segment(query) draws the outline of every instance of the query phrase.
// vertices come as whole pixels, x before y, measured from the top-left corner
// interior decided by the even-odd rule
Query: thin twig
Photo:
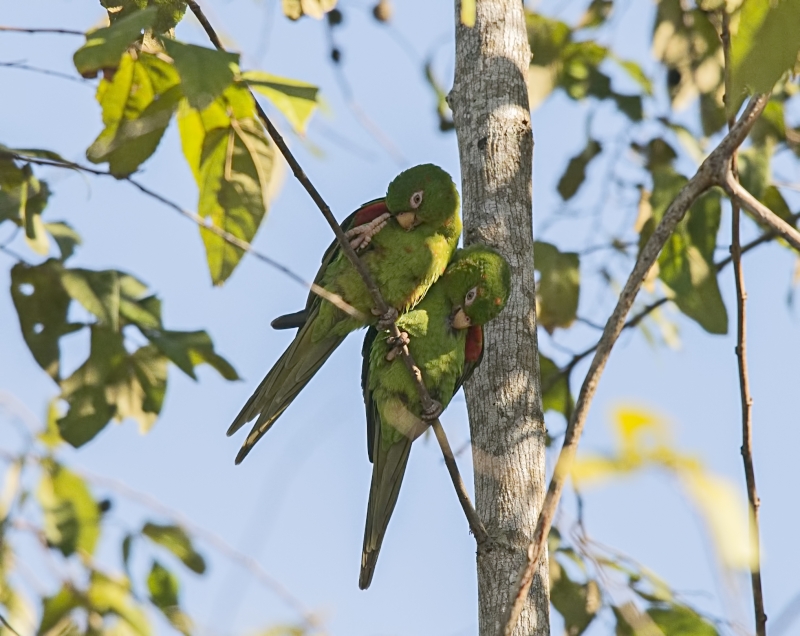
[[[800,232],[779,217],[759,201],[743,187],[733,175],[729,173],[721,185],[730,196],[733,202],[745,209],[779,236],[783,238],[795,249],[800,251]]]
[[[9,68],[28,71],[59,78],[71,81],[90,87],[91,85],[88,81],[79,76],[75,76],[60,72],[38,67],[28,65],[22,62],[0,62],[0,67],[5,68]]]
[[[581,387],[573,415],[566,430],[564,442],[537,522],[533,540],[528,548],[526,562],[519,575],[506,608],[499,633],[505,636],[512,635],[534,577],[534,572],[542,553],[563,488],[570,471],[591,402],[612,349],[624,326],[626,317],[647,275],[665,244],[694,201],[713,186],[722,182],[729,171],[730,157],[744,140],[768,101],[768,95],[756,95],[749,102],[741,118],[716,148],[705,160],[696,173],[676,196],[639,255],[632,271],[621,293],[614,311],[607,322],[590,367]]]
[[[454,454],[450,446],[442,426],[438,419],[433,424],[433,430],[437,440],[443,453],[445,463],[456,491],[463,510],[468,519],[470,527],[473,531],[475,537],[476,543],[480,546],[488,540],[488,534],[482,522],[478,516],[472,504],[463,481],[457,467]]]
[[[53,34],[64,34],[82,36],[86,35],[84,31],[56,28],[28,28],[4,26],[0,25],[0,32],[11,32],[31,34],[42,34],[46,33]]]
[[[120,480],[95,474],[82,469],[75,471],[92,483],[109,489],[118,494],[174,521],[191,532],[191,534],[203,540],[230,560],[239,564],[301,616],[308,628],[319,629],[319,620],[277,580],[269,574],[257,560],[235,549],[219,536],[208,530],[195,524],[181,513],[165,505],[150,495],[137,491]]]
[[[9,630],[14,634],[17,636],[21,636],[19,632],[12,626],[2,614],[0,614],[0,622]]]
[[[735,350],[738,365],[742,426],[742,441],[741,452],[743,460],[748,498],[752,514],[750,529],[750,543],[754,551],[751,567],[751,584],[753,596],[755,628],[757,636],[766,636],[766,617],[761,576],[759,514],[760,501],[757,494],[752,449],[753,436],[752,431],[752,404],[748,368],[746,329],[747,321],[746,302],[747,298],[742,261],[742,251],[740,237],[740,215],[739,198],[732,196],[731,204],[732,220],[732,230],[730,252],[734,270],[737,302],[737,343]],[[721,37],[724,55],[725,89],[725,103],[728,107],[731,93],[730,54],[731,50],[730,33],[730,17],[723,7],[722,14]],[[738,185],[738,159],[735,150],[731,157],[729,179]],[[730,129],[735,124],[732,116],[727,123]]]
[[[330,208],[305,173],[297,160],[287,146],[285,141],[253,95],[258,114],[268,133],[289,165],[295,177],[307,192],[325,218],[334,233],[342,251],[362,278],[379,314],[389,325],[388,331],[394,337],[399,339],[401,334],[394,320],[385,320],[393,310],[387,305],[377,285],[364,264],[357,255],[332,213]],[[407,345],[403,345],[400,354],[415,383],[423,412],[429,413],[435,410],[437,404],[431,397],[422,379],[421,372],[410,353]],[[202,26],[214,46],[221,51],[225,50],[214,29],[203,12],[196,0],[187,0],[187,4]],[[466,503],[472,511],[466,516],[476,540],[481,535],[482,529],[473,525],[473,519],[477,519],[477,515],[467,497]],[[465,503],[462,499],[462,494],[456,485],[457,494],[466,510]],[[453,470],[458,471],[453,459]]]
[[[209,231],[230,244],[246,252],[284,274],[334,305],[346,313],[360,320],[364,320],[365,316],[339,296],[314,283],[310,283],[284,265],[257,250],[249,243],[213,224],[194,212],[185,209],[131,177],[126,177],[121,180],[126,181],[148,196],[171,208],[204,229]],[[32,157],[11,152],[0,152],[0,156],[3,156],[37,165],[71,169],[99,176],[114,176],[110,172],[93,168],[72,162]],[[14,254],[2,244],[1,249],[21,260],[19,256]]]

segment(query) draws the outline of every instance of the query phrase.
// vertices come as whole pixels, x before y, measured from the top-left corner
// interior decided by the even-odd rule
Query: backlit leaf
[[[59,341],[60,337],[81,327],[67,323],[67,313],[70,302],[70,297],[61,284],[61,266],[57,261],[51,259],[34,267],[19,262],[11,270],[11,294],[18,316],[23,337],[37,363],[54,379],[58,379],[60,370],[60,354]]]
[[[190,619],[179,607],[179,585],[177,577],[158,562],[154,561],[147,579],[148,588],[151,602],[165,615],[173,627],[187,636],[192,632],[192,623]]]
[[[215,352],[211,339],[205,331],[185,332],[162,330],[158,332],[147,333],[146,335],[156,347],[185,373],[196,380],[195,367],[200,364],[206,363],[213,367],[227,380],[235,380],[240,379],[234,368],[223,358]]]
[[[173,525],[161,525],[148,522],[142,529],[142,533],[156,543],[170,551],[190,569],[196,573],[201,574],[205,572],[206,565],[204,559],[194,548],[190,537],[181,527]]]
[[[92,574],[90,586],[87,592],[88,605],[95,611],[103,616],[114,615],[122,619],[138,636],[150,636],[151,630],[147,618],[143,610],[136,604],[130,589],[129,581],[125,577],[116,579],[95,570]]]
[[[560,252],[554,245],[536,240],[534,247],[534,268],[541,273],[537,286],[537,320],[551,334],[556,327],[565,328],[571,325],[575,320],[578,306],[580,287],[579,258],[578,254]]]
[[[73,56],[74,63],[79,73],[85,77],[94,77],[98,70],[117,67],[123,54],[141,35],[144,30],[152,26],[157,16],[157,8],[151,7],[141,11],[136,11],[114,22],[111,26],[98,29],[87,33],[87,41]]]
[[[99,520],[100,514],[97,504],[83,479],[59,464],[50,463],[43,473],[37,492],[37,496],[44,514],[44,532],[49,543],[60,550],[64,556],[68,556],[79,550],[91,555],[94,551],[100,532]]]
[[[111,270],[92,270],[76,268],[63,270],[61,280],[63,287],[71,297],[99,319],[101,324],[105,324],[115,331],[119,329],[120,284],[118,272]]]
[[[542,405],[545,412],[552,410],[561,413],[566,417],[568,412],[572,411],[573,400],[569,388],[566,375],[561,373],[556,364],[551,360],[540,353],[539,357],[540,363],[541,385],[543,393],[542,398]]]
[[[258,71],[251,71],[243,74],[242,78],[255,90],[266,96],[285,117],[298,132],[304,133],[310,118],[318,104],[318,88],[310,84],[296,80],[276,76]]]
[[[127,176],[135,171],[156,149],[182,95],[179,76],[174,67],[154,55],[140,52],[135,58],[129,54],[123,56],[120,64],[111,81],[103,79],[98,87],[97,100],[102,105],[104,130],[87,150],[87,158],[94,163],[108,162],[110,172],[118,177]]]
[[[337,0],[282,0],[282,6],[284,14],[291,20],[296,20],[305,15],[318,19],[322,19],[326,13],[332,10],[337,5]]]
[[[745,89],[757,93],[770,91],[783,73],[794,68],[797,61],[800,44],[796,34],[800,31],[800,4],[795,0],[745,0],[739,18],[739,26],[731,41],[731,60],[732,92],[734,97],[731,101],[731,107],[737,109]]]
[[[602,147],[600,143],[593,139],[589,139],[584,149],[577,155],[571,158],[565,171],[559,181],[557,189],[563,200],[567,200],[573,197],[585,179],[586,175],[586,168],[591,161],[602,152]]]
[[[215,100],[233,83],[235,75],[238,71],[239,55],[179,42],[171,39],[164,39],[163,43],[169,55],[173,58],[175,66],[180,77],[182,90],[192,107],[199,110],[205,109]]]
[[[37,632],[37,636],[43,636],[51,631],[55,627],[63,622],[75,608],[84,606],[84,602],[80,594],[68,584],[64,584],[61,588],[58,593],[50,597],[44,597],[42,600],[43,609],[41,621]],[[60,629],[57,633],[61,633]]]
[[[571,580],[563,568],[557,568],[557,575],[551,583],[550,594],[550,599],[553,606],[563,618],[566,636],[578,636],[586,630],[602,606],[602,597],[598,584],[593,580],[589,580],[584,585]]]

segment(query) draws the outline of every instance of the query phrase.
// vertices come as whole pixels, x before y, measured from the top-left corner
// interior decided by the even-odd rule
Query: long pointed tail
[[[344,337],[329,337],[313,343],[311,336],[312,320],[302,327],[289,347],[265,377],[239,413],[227,431],[229,437],[250,421],[257,418],[253,427],[236,458],[235,463],[239,464],[258,441],[269,429],[311,379],[323,364],[344,339]]]
[[[378,421],[374,451],[373,473],[366,522],[359,582],[360,589],[367,589],[371,583],[382,542],[398,497],[399,491],[407,464],[412,443],[411,439],[405,438],[393,444],[387,450],[381,449],[380,423]]]

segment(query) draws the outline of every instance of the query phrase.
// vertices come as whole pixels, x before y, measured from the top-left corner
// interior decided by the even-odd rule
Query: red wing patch
[[[477,362],[482,352],[483,344],[483,334],[481,326],[473,326],[468,329],[465,347],[465,362]]]
[[[352,226],[354,227],[368,223],[385,213],[388,213],[389,211],[384,200],[380,200],[364,207],[358,210],[355,215]]]

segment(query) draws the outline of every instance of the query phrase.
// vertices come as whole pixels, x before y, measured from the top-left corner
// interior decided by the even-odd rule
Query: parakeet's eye
[[[473,303],[477,296],[477,287],[473,287],[475,288],[470,289],[466,295],[465,300],[465,306],[469,306]]]
[[[423,200],[423,191],[417,191],[411,196],[410,201],[410,205],[412,209],[418,209],[421,204]]]

